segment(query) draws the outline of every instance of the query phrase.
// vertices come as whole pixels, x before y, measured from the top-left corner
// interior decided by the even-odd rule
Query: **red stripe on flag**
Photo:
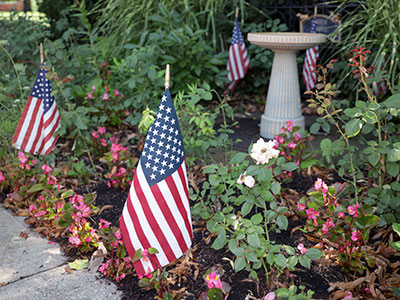
[[[162,250],[158,249],[159,251],[163,251],[170,262],[176,258],[163,232],[154,216],[145,195],[138,180],[136,176],[133,183],[134,185],[134,189],[141,204],[145,215],[148,222],[162,249]],[[146,181],[142,184],[148,184]]]
[[[41,122],[38,124],[42,123],[42,115],[38,116],[38,112],[42,103],[43,102],[39,99],[37,99],[36,104],[35,106],[29,122],[29,125],[25,133],[22,144],[21,145],[21,149],[25,151],[25,149],[30,138],[32,133],[32,130],[36,122]],[[36,132],[33,134],[41,134],[37,132]]]
[[[18,124],[14,135],[12,140],[12,144],[16,143],[18,139],[21,129],[22,128],[31,104],[32,102],[32,98],[33,97],[29,96],[25,105],[21,116]]]
[[[30,150],[32,150],[29,152],[35,151],[37,144],[41,137],[41,134],[37,134],[35,139]],[[43,128],[43,124],[42,120],[39,124],[39,126],[37,132],[40,133],[42,132]]]
[[[156,199],[161,211],[169,226],[172,232],[173,233],[182,253],[186,252],[187,248],[183,235],[172,213],[171,212],[169,207],[166,201],[157,184],[154,185],[150,187],[155,198]],[[171,192],[173,197],[172,201],[177,201],[176,197],[178,197],[180,193],[174,194],[172,190]]]
[[[175,182],[172,177],[168,177],[167,179],[166,177],[166,182],[172,194],[176,197],[175,200],[176,204],[181,215],[185,223],[185,226],[189,235],[191,239],[192,237],[192,229],[189,220],[188,214],[184,206],[183,201],[176,186]],[[187,249],[186,243],[185,246],[186,249],[182,250],[184,253]],[[187,185],[183,181],[183,186]]]

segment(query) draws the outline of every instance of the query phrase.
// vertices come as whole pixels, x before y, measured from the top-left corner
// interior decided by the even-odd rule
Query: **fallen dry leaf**
[[[22,230],[19,235],[21,237],[25,239],[28,239],[29,236],[28,233],[24,233]]]

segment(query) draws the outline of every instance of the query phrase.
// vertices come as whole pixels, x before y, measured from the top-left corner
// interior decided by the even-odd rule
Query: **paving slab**
[[[65,259],[62,254],[58,245],[49,244],[47,240],[31,230],[28,225],[24,223],[23,217],[12,216],[10,212],[6,210],[3,206],[0,206],[0,284],[13,282],[22,278],[57,267],[65,263]],[[19,235],[22,232],[27,234],[27,239]]]
[[[86,271],[66,271],[67,266],[66,259],[58,245],[49,244],[47,240],[36,233],[25,223],[23,217],[14,216],[0,204],[0,300],[55,300],[102,299],[113,300],[121,299],[123,293],[117,290],[117,286],[109,281],[105,279],[98,278],[98,273],[93,273]],[[28,235],[26,239],[19,234],[22,232]]]
[[[0,299],[5,300],[89,300],[96,299],[121,300],[121,292],[117,290],[115,285],[105,279],[100,279],[96,277],[95,273],[91,273],[86,271],[75,271],[70,274],[65,271],[65,266],[61,266],[29,277],[6,285],[0,288]]]

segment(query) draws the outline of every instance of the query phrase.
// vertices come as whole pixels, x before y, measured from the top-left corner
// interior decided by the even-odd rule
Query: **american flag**
[[[319,46],[315,46],[306,50],[305,60],[304,62],[302,75],[304,83],[306,87],[307,92],[308,91],[315,87],[316,83],[317,75],[315,72],[313,72],[316,68],[316,63],[319,58],[318,47]],[[310,33],[316,33],[316,19],[315,16],[312,20]]]
[[[129,255],[133,258],[137,250],[142,249],[156,248],[159,253],[149,256],[149,260],[138,260],[133,264],[138,275],[143,275],[168,264],[182,255],[192,244],[192,228],[184,150],[180,128],[169,90],[167,88],[161,100],[156,118],[149,130],[133,182],[120,219],[120,229]]]
[[[14,147],[23,151],[34,154],[47,155],[53,150],[59,136],[54,137],[53,134],[59,127],[60,116],[57,107],[54,97],[51,95],[52,91],[51,83],[46,77],[47,71],[44,64],[42,64],[30,94],[24,108],[15,132],[12,141]]]
[[[249,59],[239,26],[238,22],[236,17],[234,24],[234,26],[231,43],[229,50],[229,57],[227,65],[228,74],[227,76],[230,82],[231,82],[228,86],[229,89],[234,90],[236,87],[240,79],[244,77],[248,69],[250,64]]]

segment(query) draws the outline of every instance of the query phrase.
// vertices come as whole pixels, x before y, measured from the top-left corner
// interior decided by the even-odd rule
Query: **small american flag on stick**
[[[316,46],[306,50],[305,60],[304,62],[302,75],[304,83],[306,87],[307,92],[308,91],[315,87],[316,84],[317,74],[312,71],[316,70],[316,65],[318,58],[319,60],[318,46]],[[316,33],[316,19],[315,16],[312,20],[311,27],[311,32],[309,33]]]
[[[138,260],[133,264],[138,275],[142,276],[170,263],[175,260],[188,250],[192,242],[192,229],[184,150],[182,138],[178,121],[168,87],[161,100],[156,118],[149,130],[130,190],[120,221],[120,228],[129,256],[133,258],[137,250],[142,249],[156,248],[159,252],[145,259]]]
[[[46,71],[44,63],[43,62],[37,76],[35,82],[21,116],[12,140],[12,143],[15,148],[34,154],[47,155],[53,150],[59,136],[54,137],[53,134],[59,127],[60,116],[57,107],[54,96],[51,95],[52,91],[51,83],[46,77],[47,69]]]
[[[243,40],[242,36],[236,16],[234,26],[231,43],[229,50],[229,57],[227,67],[228,73],[227,77],[231,83],[227,86],[230,90],[234,90],[239,82],[240,79],[244,77],[249,67],[250,63],[245,44]]]

